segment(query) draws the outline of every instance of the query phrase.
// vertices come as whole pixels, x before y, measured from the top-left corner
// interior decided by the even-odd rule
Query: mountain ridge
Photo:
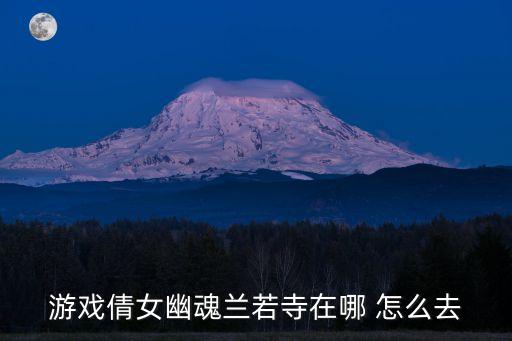
[[[279,81],[248,80],[233,83],[209,79],[194,85],[169,104],[144,127],[122,129],[100,140],[75,148],[55,148],[36,153],[15,152],[0,161],[0,181],[38,185],[79,181],[118,181],[126,179],[147,179],[173,176],[193,178],[216,177],[225,172],[267,169],[278,171],[290,171],[297,170],[320,174],[336,174],[371,173],[382,168],[407,166],[418,163],[440,164],[438,161],[406,151],[391,143],[379,139],[359,128],[346,123],[322,106],[310,92],[291,82]]]
[[[369,175],[357,174],[336,178],[307,181],[292,179],[274,171],[266,171],[255,174],[235,174],[204,181],[189,179],[178,181],[129,180],[118,182],[81,182],[33,187],[11,184],[0,184],[0,216],[9,221],[17,219],[51,221],[61,223],[93,219],[109,222],[119,219],[147,219],[173,216],[198,221],[205,221],[218,226],[255,221],[296,221],[306,219],[314,221],[334,221],[355,224],[363,222],[374,225],[390,222],[395,224],[427,221],[441,214],[450,219],[461,220],[491,213],[512,214],[512,170],[498,167],[466,169],[456,169],[425,165],[416,165],[403,168],[387,168]]]

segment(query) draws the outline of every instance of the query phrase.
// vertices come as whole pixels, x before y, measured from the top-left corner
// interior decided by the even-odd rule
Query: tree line
[[[397,226],[390,224],[374,227],[363,224],[350,227],[340,223],[284,222],[255,223],[218,229],[209,225],[171,218],[145,221],[119,221],[105,225],[91,220],[63,226],[39,222],[0,222],[0,331],[9,332],[32,331],[101,331],[105,330],[196,331],[327,330],[401,328],[512,331],[512,314],[508,311],[512,305],[512,216],[489,215],[460,223],[439,217],[430,222]],[[212,293],[224,298],[230,293],[250,296],[270,292],[280,297],[294,293],[308,297],[321,293],[336,296],[350,294],[366,294],[366,317],[361,321],[345,320],[341,317],[334,320],[314,321],[308,313],[299,321],[293,321],[279,312],[275,321],[172,321],[168,320],[122,321],[49,321],[48,297],[53,294],[70,293],[77,296],[97,293],[106,298],[113,294],[127,293],[136,297],[144,297],[145,293],[161,298],[174,293],[201,295]],[[417,294],[427,299],[430,307],[447,292],[460,299],[460,321],[418,321],[403,319],[389,322],[375,319],[377,309],[375,305],[381,293],[402,295],[405,303]]]

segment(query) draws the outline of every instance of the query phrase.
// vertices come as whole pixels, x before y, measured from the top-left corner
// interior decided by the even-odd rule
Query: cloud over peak
[[[212,91],[221,96],[245,97],[268,98],[297,98],[314,100],[318,100],[318,96],[297,84],[291,81],[285,80],[251,79],[236,81],[227,81],[217,78],[205,78],[194,83],[186,87],[183,92],[200,91]]]

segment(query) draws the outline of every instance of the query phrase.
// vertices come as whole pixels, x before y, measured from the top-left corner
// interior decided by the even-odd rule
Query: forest
[[[353,330],[413,329],[487,331],[512,331],[512,314],[508,311],[512,305],[512,216],[489,215],[460,222],[452,221],[440,216],[427,223],[402,225],[384,224],[376,227],[363,224],[350,226],[340,223],[316,223],[305,221],[295,223],[275,222],[233,225],[225,229],[216,228],[208,224],[170,218],[144,221],[121,220],[109,224],[87,221],[64,225],[36,222],[0,222],[0,332],[75,331],[236,331]],[[250,297],[259,293],[272,293],[280,297],[294,293],[308,297],[321,293],[336,296],[351,294],[366,294],[366,316],[359,321],[341,318],[314,321],[308,312],[298,322],[278,312],[275,321],[242,320],[238,321],[193,319],[188,321],[146,319],[142,321],[96,321],[90,320],[50,321],[49,296],[68,293],[75,296],[97,294],[107,299],[113,294],[126,293],[141,298],[147,293],[162,299],[171,294],[204,295],[211,293],[223,297],[244,293]],[[459,320],[421,320],[399,319],[391,321],[376,320],[377,308],[375,304],[382,293],[403,296],[406,302],[418,294],[427,299],[427,307],[432,308],[436,298],[449,294],[460,299]]]

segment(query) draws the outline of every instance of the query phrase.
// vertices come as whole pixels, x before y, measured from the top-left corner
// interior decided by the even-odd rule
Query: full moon
[[[47,41],[53,38],[57,31],[57,22],[53,16],[47,13],[38,13],[32,17],[29,24],[29,28],[31,33],[34,38],[40,41]]]

